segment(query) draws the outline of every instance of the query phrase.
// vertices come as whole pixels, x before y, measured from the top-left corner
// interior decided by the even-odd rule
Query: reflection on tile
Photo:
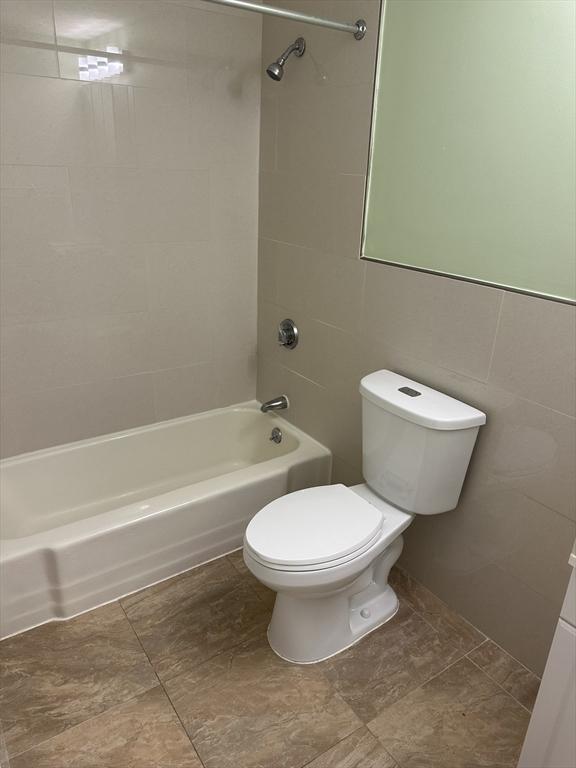
[[[380,743],[363,727],[308,764],[307,768],[396,768],[397,764]]]
[[[58,44],[66,46],[80,46],[101,50],[112,44],[134,55],[162,61],[185,62],[187,52],[188,12],[179,6],[165,3],[151,3],[144,0],[133,0],[129,2],[118,2],[114,0],[56,0],[53,7]]]
[[[316,667],[289,664],[278,658],[263,639],[218,656],[185,675],[172,679],[166,684],[167,692],[206,768],[262,768],[267,765],[276,768],[293,768],[303,765],[358,728],[361,722],[336,693]]]
[[[233,566],[246,581],[251,584],[253,588],[261,599],[268,607],[273,608],[275,600],[276,593],[271,590],[261,583],[249,570],[244,562],[242,548],[233,552],[226,556]]]
[[[351,648],[320,664],[319,668],[361,719],[365,722],[373,718],[386,707],[404,696],[460,657],[463,653],[449,642],[439,637],[432,627],[405,605],[402,605],[394,618]]]
[[[476,474],[476,481],[506,489],[515,489],[534,500],[576,521],[576,478],[573,470],[576,465],[576,422],[572,418],[553,410],[511,395],[507,396],[490,386],[480,397],[485,400],[481,407],[489,414],[489,422],[482,432],[482,442],[475,454],[473,467]]]
[[[125,598],[122,604],[130,621],[160,678],[165,681],[254,636],[264,636],[269,619],[269,611],[249,585],[245,583],[231,564],[223,558]]]
[[[468,657],[487,674],[498,683],[511,695],[531,712],[537,695],[540,683],[540,679],[489,639],[478,648],[469,653]]]
[[[157,687],[135,698],[73,728],[14,758],[10,768],[202,768],[200,761],[163,690]]]
[[[49,624],[3,641],[0,645],[2,684],[0,693],[1,715],[9,754],[17,754],[155,686],[157,679],[119,605],[111,604],[66,622]]]
[[[576,389],[573,384],[576,377],[576,357],[573,352],[576,347],[576,307],[542,299],[506,292],[490,376],[491,382],[526,398],[567,414],[576,415]]]
[[[400,764],[414,768],[470,768],[482,766],[497,766],[501,768],[515,768],[529,720],[528,713],[467,659],[463,659],[447,670],[381,713],[368,727],[380,739],[386,748]]]
[[[440,636],[448,641],[465,653],[480,645],[485,639],[484,635],[424,587],[399,568],[395,567],[390,574],[390,583],[401,600],[405,600],[409,605],[437,631]]]

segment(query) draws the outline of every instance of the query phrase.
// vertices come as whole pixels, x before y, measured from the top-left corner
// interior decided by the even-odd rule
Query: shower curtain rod
[[[366,22],[362,19],[358,19],[355,23],[345,23],[308,15],[289,10],[261,4],[247,0],[207,0],[210,2],[269,15],[324,27],[339,31],[352,33],[357,40],[361,40],[365,36],[367,28]]]

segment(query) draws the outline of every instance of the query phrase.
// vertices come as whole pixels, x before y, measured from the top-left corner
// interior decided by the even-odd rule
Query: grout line
[[[57,65],[58,79],[62,79],[62,75],[59,52],[58,45],[58,38],[56,20],[56,15],[55,4],[54,0],[51,1],[51,6],[52,29],[53,33],[55,46],[55,56]]]
[[[325,755],[343,742],[350,737],[362,730],[367,730],[365,725],[363,724],[357,728],[349,734],[340,739],[333,744],[327,749],[316,755],[309,761],[303,764],[300,768],[305,768],[311,765],[319,758]]]
[[[514,660],[514,661],[526,671],[528,672],[540,681],[542,680],[542,678],[517,659],[504,648],[493,640],[492,638],[487,638],[491,642],[501,651],[507,656]]]
[[[500,303],[498,311],[491,352],[486,375],[485,383],[488,384],[492,373],[493,364],[500,328],[505,298],[505,291],[502,289]]]
[[[459,612],[453,609],[443,600],[430,589],[420,582],[405,569],[401,566],[395,565],[395,567],[413,581],[420,587],[431,595],[437,600],[450,612],[456,615],[461,620],[471,627],[484,638],[479,644],[466,653],[472,652],[487,640],[492,640],[483,631],[471,622],[469,621]],[[423,615],[420,617],[432,626]],[[410,605],[413,610],[420,615],[419,611],[414,608]]]
[[[182,728],[202,766],[205,766],[199,755],[192,740],[187,731],[182,720],[171,699],[164,685],[157,672],[155,667],[131,621],[130,620],[123,605],[118,600],[121,609],[136,638],[139,645],[143,653],[147,659],[158,681],[158,683],[169,702]]]
[[[481,672],[492,682],[496,685],[510,698],[514,701],[520,706],[530,715],[532,714],[532,710],[531,710],[519,701],[513,694],[508,691],[493,677],[486,670],[481,667],[471,658],[467,654],[466,658]]]
[[[144,690],[125,700],[116,703],[106,709],[75,724],[47,738],[20,752],[8,755],[11,760],[26,754],[39,747],[43,746],[57,738],[73,731],[89,722],[99,719],[111,711],[127,704],[155,689],[160,686],[155,684],[149,688]]]

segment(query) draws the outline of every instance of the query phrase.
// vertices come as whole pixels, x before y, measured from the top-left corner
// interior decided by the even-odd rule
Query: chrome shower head
[[[279,81],[282,79],[284,72],[284,67],[277,62],[279,61],[275,61],[267,67],[266,72],[271,79],[275,81]]]
[[[304,54],[306,46],[304,38],[299,37],[287,48],[279,58],[267,67],[266,72],[270,78],[275,81],[279,81],[283,78],[284,72],[284,66],[287,60],[293,52],[295,56],[300,57]]]

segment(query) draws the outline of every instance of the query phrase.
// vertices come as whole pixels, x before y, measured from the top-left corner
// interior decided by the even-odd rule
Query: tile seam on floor
[[[52,741],[81,727],[92,721],[96,720],[112,711],[112,710],[123,706],[159,687],[163,689],[163,687],[160,683],[154,685],[147,689],[138,693],[133,696],[110,707],[69,727],[58,733],[51,736],[20,752],[8,755],[9,760],[14,759],[45,745]]]
[[[484,633],[477,630],[482,635],[482,639],[479,643],[469,650],[465,651],[461,649],[451,640],[447,640],[448,643],[453,646],[465,656],[473,651],[475,651],[489,639]],[[432,622],[427,619],[425,615],[415,608],[412,608],[415,614],[421,618],[423,622],[429,626],[440,637],[440,632],[436,628]],[[476,629],[472,623],[470,626]],[[459,615],[458,613],[459,618],[464,618]]]
[[[319,758],[323,756],[336,747],[341,744],[359,731],[367,727],[363,724],[351,733],[343,737],[336,742],[325,750],[321,752],[313,757],[308,761],[300,766],[299,768],[306,768]]]
[[[226,555],[225,556],[228,561],[242,580],[243,583],[250,588],[253,593],[257,598],[259,602],[266,606],[266,602],[260,594],[253,583],[247,578],[247,574],[241,572],[235,565],[232,560],[229,559],[229,555],[242,549],[243,548],[238,548],[237,550],[233,550],[233,552]]]
[[[118,600],[119,605],[125,616],[133,632],[142,651],[146,657],[158,681],[158,683],[167,699],[189,742],[201,765],[205,768],[205,765],[197,751],[196,748],[183,723],[178,712],[175,707],[170,696],[158,674],[141,640],[131,622],[124,608]]]
[[[370,727],[370,723],[382,716],[383,712],[390,708],[395,706],[407,696],[414,693],[438,677],[463,660],[468,660],[474,667],[478,667],[465,655],[463,655],[427,680],[416,687],[385,708],[374,718],[364,725],[373,736],[383,747],[397,764],[398,768],[403,768],[401,761],[395,755],[387,745],[385,741],[378,736]],[[480,670],[490,682],[495,682],[481,670]],[[510,695],[505,692],[508,697]]]
[[[351,737],[363,730],[367,731],[393,760],[397,763],[397,768],[402,768],[399,763],[386,748],[384,744],[370,731],[368,729],[366,724],[362,723],[362,725],[346,736],[343,737],[325,750],[313,757],[312,759],[298,768],[307,768],[313,764],[317,760],[325,755],[329,752],[337,747]]]
[[[491,681],[496,685],[510,698],[514,701],[525,710],[530,717],[532,715],[532,711],[516,698],[511,692],[506,690],[498,680],[497,680],[471,658],[466,654],[466,658],[479,670]]]
[[[535,677],[541,683],[542,677],[537,674],[523,663],[511,654],[494,640],[488,637],[487,639],[491,642],[504,654],[512,659],[520,666],[526,671]]]

